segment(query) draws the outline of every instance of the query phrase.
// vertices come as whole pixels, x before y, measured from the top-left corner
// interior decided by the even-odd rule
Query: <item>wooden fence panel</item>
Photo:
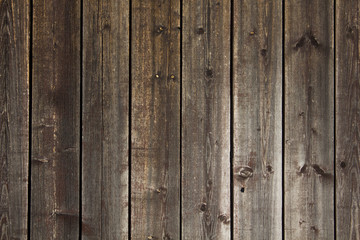
[[[178,0],[48,0],[0,0],[0,239],[225,239],[360,239],[359,187],[360,159],[359,130],[360,126],[359,35],[359,0],[243,0],[239,1],[223,0],[182,1]]]
[[[19,0],[10,1],[4,0],[0,2],[0,162],[1,166],[0,171],[0,235],[2,239],[27,239],[28,207],[28,178],[29,156],[29,50],[30,52],[29,39],[30,22],[29,15],[29,1]]]
[[[131,90],[131,170],[131,239],[179,239],[180,231],[180,118],[180,0],[154,1],[132,0],[132,17]]]
[[[69,1],[63,0],[53,0],[47,1],[33,0],[33,51],[32,61],[33,65],[32,82],[32,119],[31,200],[31,239],[79,239],[79,200],[80,190],[79,185],[80,141],[80,0]]]
[[[183,2],[183,15],[182,60],[183,64],[182,93],[182,235],[183,239],[230,239],[231,231],[230,190],[230,12],[230,0],[221,1],[206,0],[204,1],[189,1]]]
[[[336,2],[336,105],[336,224],[336,233],[337,239],[360,239],[360,191],[359,187],[360,177],[360,101],[359,48],[359,14],[360,2],[357,0],[346,1],[340,0]]]
[[[284,178],[285,188],[285,215],[284,230],[286,239],[334,239],[334,233],[334,50],[334,41],[333,32],[334,12],[332,0],[299,1],[295,0],[286,0],[285,5],[285,119],[285,150],[285,174]]]
[[[265,235],[267,239],[281,239],[282,235],[282,5],[281,1],[258,1],[248,0],[234,2],[234,66],[233,70],[234,124],[234,158],[233,162],[234,210],[234,239],[263,239]]]
[[[129,44],[129,0],[99,1],[83,1],[83,124],[82,183],[82,223],[82,239],[128,239],[128,213],[129,185],[128,150],[129,135],[128,131],[129,127]]]

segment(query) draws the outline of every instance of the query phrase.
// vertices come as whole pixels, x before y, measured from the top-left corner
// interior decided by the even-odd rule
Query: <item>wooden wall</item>
[[[360,239],[360,0],[193,0],[0,0],[0,239],[24,240],[72,239],[209,240],[243,239],[296,240]]]

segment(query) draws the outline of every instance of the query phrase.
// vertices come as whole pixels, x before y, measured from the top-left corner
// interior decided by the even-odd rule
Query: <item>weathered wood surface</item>
[[[286,0],[285,5],[285,86],[285,136],[284,143],[285,153],[284,160],[285,174],[284,178],[285,188],[285,220],[284,225],[285,239],[334,239],[334,233],[334,49],[334,22],[333,0],[298,1],[294,0]]]
[[[182,239],[230,239],[231,232],[230,191],[230,83],[230,0],[221,1],[205,0],[203,1],[195,1],[183,2],[182,72],[182,190]]]
[[[132,76],[131,120],[131,239],[180,239],[180,151],[180,13],[180,0],[161,1],[163,0],[152,1],[132,0],[132,33],[131,72]]]
[[[359,12],[360,2],[356,0],[347,1],[339,0],[336,3],[336,95],[336,224],[336,233],[337,239],[360,239],[360,191],[359,187],[360,179],[360,95],[359,56],[360,52],[359,45],[359,30],[360,26]]]
[[[234,66],[233,70],[234,124],[234,157],[233,164],[234,208],[234,239],[265,239],[282,239],[282,233],[282,5],[281,1],[259,1],[248,0],[234,2]]]
[[[360,113],[359,48],[359,0],[285,0],[229,1],[210,0],[194,1],[166,0],[109,0],[105,1],[77,0],[70,1],[62,0],[0,0],[0,239],[282,239],[360,239],[359,144]]]
[[[0,167],[0,239],[27,239],[28,196],[29,143],[29,31],[30,27],[29,12],[29,1],[17,0],[12,1],[4,0],[0,2]]]
[[[129,190],[128,145],[129,96],[129,0],[114,1],[88,1],[83,1],[83,112],[82,192],[82,239],[128,239],[128,197]]]
[[[31,239],[79,239],[79,197],[80,193],[79,183],[80,101],[80,1],[53,0],[47,1],[33,0],[33,51],[32,62],[33,66],[32,81],[32,127],[31,186]]]

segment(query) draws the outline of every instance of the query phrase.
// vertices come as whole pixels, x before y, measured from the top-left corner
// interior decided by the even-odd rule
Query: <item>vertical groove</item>
[[[79,126],[80,130],[79,137],[79,150],[80,148],[79,155],[80,164],[79,173],[79,240],[81,239],[82,235],[82,166],[82,149],[83,151],[82,144],[82,137],[83,133],[82,129],[83,109],[83,60],[83,0],[81,0],[80,5],[80,95],[80,120]]]
[[[180,163],[180,172],[179,199],[180,208],[179,217],[179,222],[180,220],[179,227],[180,232],[179,235],[180,239],[182,239],[182,115],[182,80],[183,82],[182,75],[182,47],[183,27],[182,19],[183,17],[183,0],[180,0],[180,121],[180,125],[179,129],[180,133],[179,135],[180,137],[180,149],[179,153],[180,153],[179,159]]]
[[[285,0],[282,0],[282,141],[282,193],[282,239],[285,239],[285,143],[285,91],[285,83],[286,85],[285,78]]]
[[[234,106],[233,79],[233,70],[234,46],[233,48],[234,42],[234,1],[231,1],[230,12],[230,216],[231,214],[230,220],[231,218],[230,227],[230,235],[232,240],[234,236],[234,195],[233,172],[233,167],[234,149],[233,151],[234,145],[233,133],[234,129]]]
[[[29,51],[29,67],[28,72],[29,70],[29,98],[28,102],[29,112],[29,126],[28,124],[29,132],[29,141],[28,148],[29,146],[28,153],[29,151],[28,160],[29,167],[28,172],[28,203],[27,230],[27,239],[30,239],[31,231],[31,162],[32,156],[31,158],[32,150],[32,71],[32,59],[33,51],[32,53],[33,33],[33,0],[30,0],[29,9],[29,41],[28,45]]]
[[[129,0],[129,97],[128,102],[129,100],[128,107],[129,105],[128,116],[128,187],[128,239],[131,239],[131,130],[132,98],[132,47],[132,0]]]
[[[336,205],[337,207],[336,198],[336,149],[336,125],[336,85],[336,75],[337,71],[336,66],[336,49],[337,51],[336,44],[336,0],[334,0],[334,14],[333,12],[334,18],[334,41],[333,45],[334,47],[334,60],[333,58],[334,64],[334,80],[333,78],[334,84],[334,124],[333,122],[334,128],[334,158],[333,162],[334,172],[334,218],[334,239],[336,240],[337,238],[337,232],[336,234],[337,228],[337,216],[336,214],[337,210]]]

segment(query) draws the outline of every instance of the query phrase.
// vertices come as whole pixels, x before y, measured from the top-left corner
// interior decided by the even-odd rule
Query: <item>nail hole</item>
[[[239,190],[243,193],[245,190],[245,188],[243,187]]]
[[[202,28],[198,28],[196,32],[198,34],[204,34],[204,29]]]
[[[161,33],[165,30],[165,27],[161,25],[157,27],[156,32],[160,34]]]
[[[263,57],[265,57],[267,54],[267,50],[266,49],[262,49],[260,52]]]
[[[341,169],[342,168],[345,168],[346,166],[346,164],[343,160],[340,164]]]

